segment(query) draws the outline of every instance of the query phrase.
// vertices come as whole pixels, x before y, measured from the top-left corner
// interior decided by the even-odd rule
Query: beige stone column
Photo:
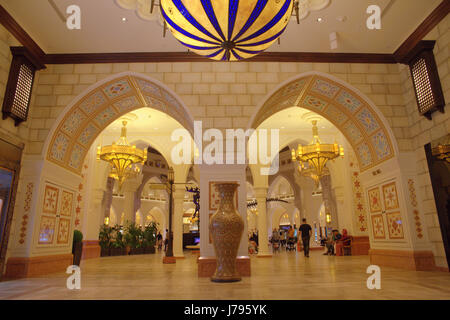
[[[257,207],[258,214],[257,218],[258,238],[259,245],[258,252],[258,257],[271,257],[272,255],[268,247],[268,243],[267,218],[267,207],[266,203],[267,193],[268,188],[264,187],[255,187],[254,190],[256,199],[258,204]]]
[[[179,258],[184,258],[183,249],[183,204],[185,191],[184,193],[184,187],[177,186],[173,194],[174,215],[173,218],[173,232],[174,236],[173,243],[173,251],[174,257]]]
[[[135,221],[135,216],[136,212],[135,207],[136,195],[136,191],[140,185],[140,182],[136,179],[132,179],[134,180],[126,180],[123,186],[124,202],[125,223],[128,222],[126,221],[134,223]]]

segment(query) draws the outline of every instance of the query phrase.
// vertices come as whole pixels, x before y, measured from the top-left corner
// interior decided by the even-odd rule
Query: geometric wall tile
[[[361,101],[360,101],[351,94],[344,90],[338,95],[338,96],[336,100],[338,102],[342,105],[346,107],[351,113],[355,112],[362,104]]]
[[[156,85],[148,81],[141,79],[137,79],[136,82],[139,87],[143,92],[153,95],[157,97],[161,97],[161,93],[160,88]]]
[[[300,106],[303,107],[321,110],[322,112],[328,103],[325,101],[310,95],[307,95]]]
[[[301,79],[292,82],[285,86],[283,93],[282,91],[282,96],[287,96],[298,92],[302,90],[306,83],[306,79]]]
[[[360,161],[360,164],[362,168],[370,166],[372,163],[373,162],[371,153],[368,145],[365,142],[357,146],[356,151],[358,157]]]
[[[339,91],[339,87],[321,79],[316,79],[311,89],[314,92],[322,95],[331,99],[333,99],[338,91]]]
[[[120,113],[125,113],[129,111],[138,107],[139,103],[136,97],[134,96],[130,96],[132,97],[127,97],[113,104],[118,109]]]
[[[63,161],[64,158],[69,145],[69,138],[63,134],[59,133],[56,138],[51,148],[51,150],[50,155],[52,159],[60,161]]]
[[[376,154],[378,159],[381,160],[391,155],[391,152],[390,147],[384,132],[382,129],[375,134],[371,137],[372,142],[375,150],[375,154]]]
[[[114,108],[110,106],[111,107],[109,107],[105,109],[96,116],[94,120],[95,120],[96,124],[97,124],[101,127],[102,127],[113,120],[117,115],[117,113]]]
[[[104,88],[103,91],[106,95],[108,98],[113,99],[123,95],[131,91],[131,87],[128,81],[124,79],[122,79],[109,85]]]
[[[337,124],[337,126],[341,125],[342,124],[349,119],[348,118],[338,107],[337,107],[333,105],[329,105],[324,112],[325,112],[325,114],[329,116],[329,120],[332,122]]]
[[[345,134],[350,141],[351,143],[355,144],[361,141],[362,138],[363,140],[363,136],[361,132],[358,128],[352,121],[348,121],[342,128],[343,133]]]
[[[103,94],[99,91],[96,92],[90,96],[80,104],[80,108],[86,113],[89,115],[93,113],[99,109],[107,101]]]
[[[85,152],[86,152],[84,148],[77,144],[75,144],[71,154],[69,165],[71,167],[75,169],[79,169],[81,166],[82,160],[83,162]]]
[[[99,133],[99,129],[91,123],[89,123],[84,129],[78,138],[78,142],[82,144],[83,146],[88,147],[89,147],[91,143],[95,136]]]
[[[361,112],[359,112],[356,116],[359,121],[359,122],[363,127],[368,135],[369,135],[375,131],[380,128],[380,127],[377,121],[373,115],[367,108],[363,108]]]
[[[69,117],[68,116],[66,120],[61,128],[64,132],[70,135],[70,134],[74,134],[78,129],[86,118],[86,116],[78,109],[75,110],[75,111],[71,113]]]
[[[164,113],[166,109],[167,109],[164,103],[160,100],[156,99],[151,96],[146,96],[144,97],[146,101],[147,102],[149,107],[152,108],[163,111]]]

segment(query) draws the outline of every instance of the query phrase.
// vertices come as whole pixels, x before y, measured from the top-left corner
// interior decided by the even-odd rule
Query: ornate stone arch
[[[193,120],[186,107],[171,89],[158,81],[143,75],[130,72],[125,72],[111,77],[93,85],[75,99],[60,115],[51,131],[44,148],[45,159],[80,175],[83,160],[96,137],[112,122],[124,114],[143,107],[153,108],[171,116],[193,135]]]
[[[250,128],[256,128],[272,115],[282,110],[296,106],[304,108],[320,114],[335,125],[344,135],[353,148],[358,159],[362,172],[392,158],[398,153],[397,143],[388,123],[383,115],[369,99],[357,89],[339,79],[327,74],[318,72],[308,72],[285,82],[271,93],[262,103],[250,121]]]

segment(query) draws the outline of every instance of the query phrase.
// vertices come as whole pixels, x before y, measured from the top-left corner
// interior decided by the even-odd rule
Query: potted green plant
[[[79,266],[81,261],[82,254],[82,250],[83,244],[82,246],[83,233],[78,230],[74,230],[73,241],[72,251],[73,257],[73,265],[75,265]]]
[[[144,253],[149,254],[154,254],[155,252],[156,237],[157,229],[157,225],[155,222],[151,222],[144,228],[143,233],[143,241]]]
[[[99,244],[101,248],[101,257],[108,256],[110,256],[110,251],[112,244],[112,236],[113,228],[107,225],[104,225],[100,227],[99,238]]]
[[[140,226],[139,226],[134,223],[128,223],[125,229],[125,239],[126,243],[130,248],[130,250],[129,255],[143,254],[144,252],[142,244],[143,240],[143,232]]]
[[[110,251],[111,256],[116,256],[125,255],[126,253],[126,246],[125,239],[123,235],[123,231],[121,226],[116,225],[113,229],[112,227],[113,233]]]

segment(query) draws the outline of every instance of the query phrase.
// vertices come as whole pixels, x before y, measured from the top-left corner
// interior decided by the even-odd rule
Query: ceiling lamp
[[[98,146],[97,151],[97,160],[102,160],[108,162],[112,167],[110,176],[118,180],[120,190],[124,181],[139,170],[135,166],[140,163],[143,164],[147,159],[147,153],[145,149],[140,149],[135,146],[129,144],[126,137],[127,131],[126,126],[128,121],[122,121],[123,125],[120,138],[117,142],[107,146]]]
[[[318,135],[317,120],[312,120],[313,130],[313,139],[310,145],[305,146],[299,145],[298,146],[297,150],[293,149],[292,152],[292,161],[298,161],[300,165],[307,163],[309,168],[314,169],[318,179],[325,175],[325,167],[327,162],[336,158],[340,156],[343,157],[344,155],[344,151],[343,147],[338,145],[337,143],[333,144],[322,144],[320,140]]]
[[[284,31],[292,15],[294,0],[187,0],[160,0],[160,7],[162,15],[170,30],[177,40],[191,51],[208,58],[221,61],[236,61],[250,58],[266,50]]]

